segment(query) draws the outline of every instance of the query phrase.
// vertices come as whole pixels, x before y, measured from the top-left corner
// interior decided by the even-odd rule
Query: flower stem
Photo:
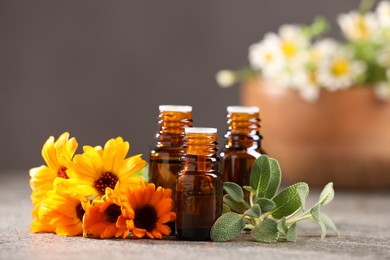
[[[287,221],[286,220],[286,225],[289,226],[299,221],[310,219],[312,219],[312,215],[311,214],[307,215],[301,214],[303,215],[300,215],[297,217],[293,219],[291,219]]]

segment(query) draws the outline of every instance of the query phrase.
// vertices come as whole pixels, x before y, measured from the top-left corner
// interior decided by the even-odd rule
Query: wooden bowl
[[[379,101],[374,95],[371,87],[354,87],[348,90],[334,92],[322,91],[319,100],[314,103],[308,103],[301,98],[296,91],[288,89],[284,90],[272,87],[256,81],[246,82],[241,87],[241,100],[243,105],[254,106],[259,106],[262,122],[263,147],[271,157],[278,159],[282,168],[284,182],[288,184],[303,181],[314,187],[323,186],[330,181],[334,182],[335,187],[363,189],[390,189],[390,102]]]

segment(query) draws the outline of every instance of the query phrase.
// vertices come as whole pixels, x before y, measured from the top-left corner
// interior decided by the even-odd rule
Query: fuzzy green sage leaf
[[[307,184],[302,182],[294,184],[288,187],[283,190],[273,198],[273,200],[276,205],[275,209],[272,212],[272,216],[277,219],[279,219],[285,216],[287,216],[293,213],[301,207],[301,200],[300,196],[298,192],[298,188],[303,190],[305,186],[308,191],[308,189],[309,189]]]
[[[279,237],[279,233],[277,228],[277,224],[275,220],[270,218],[268,218],[261,222],[257,225],[255,227],[251,232],[252,238],[260,242],[272,243],[277,241]]]
[[[307,185],[299,185],[297,188],[297,192],[299,196],[300,202],[301,207],[302,211],[306,211],[305,210],[306,199],[309,193],[309,186]]]
[[[226,212],[231,212],[230,206],[229,208],[226,204],[223,204],[222,213],[223,214],[228,213]]]
[[[325,237],[326,233],[326,227],[322,220],[321,221],[320,212],[320,207],[319,205],[315,205],[310,211],[311,214],[313,219],[318,223],[321,229],[321,238],[323,239]]]
[[[272,158],[269,159],[271,172],[269,181],[268,186],[265,192],[264,197],[269,199],[273,198],[279,188],[281,181],[281,171],[280,166],[277,160],[276,160]]]
[[[264,155],[263,155],[256,159],[255,161],[252,168],[250,178],[250,185],[255,192],[258,197],[263,197],[269,184],[269,183],[271,176],[270,160],[269,160],[268,156]]]
[[[284,235],[286,235],[288,230],[288,228],[286,224],[286,217],[284,217],[280,219],[277,224],[277,228],[279,232],[280,233]]]
[[[331,229],[335,232],[337,236],[340,236],[340,233],[333,221],[324,213],[320,212],[319,215],[319,219],[320,219],[322,223],[324,223],[325,226]]]
[[[259,205],[255,204],[253,207],[244,212],[244,216],[245,215],[250,217],[259,218],[261,214],[261,210]]]
[[[237,237],[241,234],[241,231],[245,228],[245,224],[244,220],[241,216],[236,213],[232,212],[228,212],[217,219],[211,229],[210,234],[211,239],[216,242],[222,242],[231,240]]]
[[[223,187],[226,192],[229,196],[229,197],[238,202],[241,202],[243,199],[244,198],[244,194],[242,188],[237,184],[233,182],[225,182]]]
[[[275,203],[271,200],[266,198],[260,198],[256,200],[255,203],[256,204],[260,206],[262,212],[268,212],[272,210],[276,207]]]
[[[234,200],[227,194],[223,197],[223,203],[227,206],[232,210],[236,212],[241,213],[245,212],[249,207],[246,202],[243,201],[243,200],[240,202],[238,202]]]
[[[296,223],[293,224],[289,227],[287,232],[285,236],[286,236],[286,240],[292,242],[296,241],[297,237],[297,232]]]
[[[331,182],[325,186],[320,195],[319,202],[321,206],[326,205],[330,203],[334,198],[335,194],[333,187],[333,183]]]

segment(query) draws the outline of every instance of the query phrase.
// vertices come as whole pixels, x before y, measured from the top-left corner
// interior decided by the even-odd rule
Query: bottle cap
[[[173,105],[160,105],[159,108],[160,111],[164,111],[179,112],[191,112],[192,110],[192,106]]]
[[[189,128],[185,128],[185,133],[198,133],[213,134],[217,133],[217,128],[198,127],[187,127]]]
[[[228,106],[227,108],[227,112],[230,113],[258,113],[260,112],[260,108],[255,106]]]

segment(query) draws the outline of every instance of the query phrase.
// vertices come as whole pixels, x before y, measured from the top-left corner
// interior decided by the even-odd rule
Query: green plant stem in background
[[[358,9],[360,13],[364,14],[371,10],[377,1],[378,0],[362,0],[360,3],[360,4]]]
[[[279,164],[276,160],[264,155],[256,160],[252,168],[250,179],[250,186],[243,186],[245,190],[250,191],[249,202],[245,202],[243,189],[235,183],[227,181],[224,185],[224,189],[226,193],[224,197],[224,213],[214,224],[211,230],[211,240],[219,242],[228,241],[234,239],[239,236],[244,229],[251,230],[251,235],[254,240],[259,242],[272,243],[282,239],[289,241],[295,241],[297,238],[297,230],[296,223],[305,220],[312,220],[317,222],[321,229],[321,238],[325,237],[327,228],[331,229],[339,236],[339,232],[331,219],[325,214],[320,211],[320,207],[329,204],[334,198],[333,183],[327,184],[321,192],[318,202],[308,210],[305,210],[305,205],[306,199],[309,193],[309,188],[307,184],[302,182],[292,185],[278,192],[281,181],[281,170]]]

